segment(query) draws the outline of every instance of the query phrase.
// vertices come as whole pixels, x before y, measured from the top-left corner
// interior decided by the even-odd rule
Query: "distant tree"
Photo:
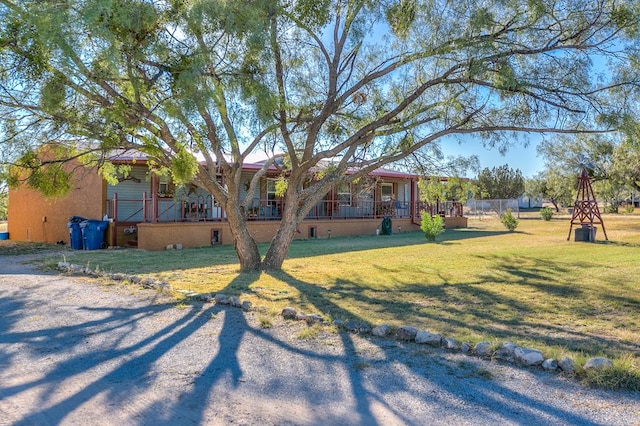
[[[542,141],[538,146],[538,154],[544,158],[546,169],[561,175],[569,175],[578,176],[584,165],[588,165],[590,178],[594,181],[604,180],[609,178],[613,155],[615,148],[618,143],[615,139],[617,135],[587,135],[576,137],[566,137],[560,136]]]
[[[632,191],[640,191],[640,147],[628,139],[614,148],[610,173],[611,178],[619,185],[622,185]]]
[[[512,169],[506,164],[499,167],[487,168],[483,169],[478,176],[477,181],[477,185],[483,197],[493,199],[504,199],[517,198],[524,194],[525,190],[525,182],[520,169]]]
[[[548,192],[542,194],[549,198],[557,208],[556,201],[559,205],[573,203],[577,186],[577,177],[585,165],[588,169],[594,191],[598,200],[604,203],[608,212],[617,212],[621,199],[625,198],[626,191],[640,190],[640,149],[628,139],[622,140],[623,134],[619,133],[604,135],[596,135],[569,137],[560,137],[545,141],[538,146],[538,152],[544,157],[546,170],[541,173],[544,178],[544,183],[538,186]],[[533,191],[535,183],[530,181],[527,193]]]
[[[537,173],[533,178],[525,180],[525,195],[532,197],[541,196],[553,204],[556,212],[560,212],[560,207],[566,207],[572,204],[574,200],[576,181],[576,177],[572,175],[561,174],[554,170],[546,170]]]
[[[418,185],[420,192],[420,199],[425,202],[431,204],[440,201],[456,201],[464,204],[478,189],[473,182],[467,179],[462,179],[458,177],[451,177],[444,181],[436,177],[431,177],[424,179],[420,179]]]

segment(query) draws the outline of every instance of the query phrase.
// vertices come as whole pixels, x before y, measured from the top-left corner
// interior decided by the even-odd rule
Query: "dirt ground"
[[[312,340],[301,340],[296,336],[303,325],[276,320],[271,329],[260,328],[257,314],[207,303],[179,304],[151,290],[120,284],[106,284],[76,277],[43,273],[24,263],[25,257],[0,256],[0,425],[182,425],[186,424],[211,425],[281,425],[508,424],[625,425],[640,424],[640,394],[589,390],[571,380],[535,369],[523,369],[413,344],[346,333],[322,335]]]

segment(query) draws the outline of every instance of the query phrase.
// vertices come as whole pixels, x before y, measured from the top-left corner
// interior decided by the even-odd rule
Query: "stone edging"
[[[559,360],[544,357],[543,353],[537,349],[518,346],[511,342],[504,342],[496,350],[490,341],[479,342],[474,346],[466,342],[460,342],[454,338],[446,337],[440,334],[418,329],[411,326],[401,326],[394,330],[391,326],[387,325],[372,326],[351,321],[334,320],[333,324],[343,330],[363,334],[370,334],[375,336],[417,343],[459,352],[487,359],[496,359],[520,366],[531,367],[540,367],[546,371],[553,372],[561,372],[571,375],[575,374],[575,364],[572,358],[566,356]],[[305,320],[308,324],[317,323],[324,323],[324,319],[318,315],[308,315],[298,312],[290,306],[282,310],[281,314],[285,320]],[[612,361],[603,357],[595,357],[587,360],[583,368],[586,370],[607,368],[613,365]]]
[[[394,329],[388,325],[372,326],[351,321],[334,320],[333,324],[341,330],[363,334],[370,334],[378,337],[389,338],[437,347],[487,359],[496,359],[517,365],[529,367],[540,367],[546,371],[553,372],[562,372],[566,374],[575,374],[575,365],[573,359],[566,356],[559,360],[551,358],[545,358],[540,350],[533,348],[521,347],[511,342],[504,342],[495,350],[493,343],[486,341],[480,342],[473,346],[466,342],[460,342],[456,339],[405,325]],[[148,289],[155,289],[159,291],[171,291],[171,285],[165,281],[155,280],[149,277],[145,278],[136,275],[119,273],[108,273],[65,262],[58,262],[58,269],[64,272],[88,275],[94,277],[104,277],[116,281],[128,281]],[[203,301],[234,307],[249,311],[252,307],[250,301],[240,301],[238,297],[221,294],[200,294],[183,290],[184,296]],[[286,320],[304,321],[308,324],[326,323],[322,315],[301,313],[290,307],[286,307],[282,310],[280,315]],[[586,370],[607,368],[613,365],[612,361],[603,357],[595,357],[587,360],[583,368]]]

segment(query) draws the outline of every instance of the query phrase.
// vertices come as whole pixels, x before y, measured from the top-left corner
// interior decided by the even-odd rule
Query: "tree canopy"
[[[480,172],[477,178],[477,186],[479,191],[483,198],[496,199],[506,199],[517,198],[523,195],[525,191],[524,179],[520,170],[511,168],[506,164],[499,167],[485,168]]]
[[[577,180],[575,175],[569,175],[565,173],[559,173],[557,170],[547,169],[540,172],[531,178],[525,181],[525,194],[531,197],[541,196],[551,202],[558,213],[561,207],[567,207],[573,203],[575,198],[575,193]]]
[[[545,141],[538,146],[538,150],[545,160],[545,169],[539,177],[539,183],[529,182],[529,191],[541,190],[540,194],[551,199],[557,210],[558,204],[567,205],[574,202],[577,180],[583,167],[587,167],[594,191],[601,201],[606,202],[608,211],[617,211],[619,202],[627,197],[631,191],[640,191],[640,149],[631,138],[621,133],[608,135],[579,135],[572,137],[564,136]]]
[[[454,2],[442,0],[256,0],[247,2],[215,0],[0,0],[0,135],[12,148],[12,163],[34,171],[48,166],[35,160],[31,150],[43,141],[69,142],[72,150],[86,145],[90,150],[69,154],[88,163],[114,148],[136,148],[153,159],[149,166],[157,172],[170,173],[175,183],[192,182],[211,192],[225,209],[243,269],[280,268],[299,223],[331,186],[356,179],[377,168],[401,160],[439,142],[470,134],[481,135],[487,145],[505,149],[513,139],[513,132],[573,133],[612,130],[625,116],[627,94],[638,74],[626,72],[637,42],[640,5],[635,1],[460,0]],[[270,164],[281,164],[287,181],[281,226],[263,260],[247,228],[245,210]],[[258,151],[268,154],[273,161],[255,175],[245,193],[240,170],[249,155]],[[321,166],[326,170],[310,183],[309,175]],[[198,152],[205,161],[195,161]]]

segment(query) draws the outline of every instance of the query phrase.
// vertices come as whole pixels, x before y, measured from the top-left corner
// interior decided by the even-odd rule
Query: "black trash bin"
[[[583,225],[579,228],[575,228],[575,236],[574,240],[584,242],[594,242],[596,235],[597,227],[588,225]]]
[[[106,248],[105,236],[109,221],[93,220],[84,220],[80,225],[83,235],[83,248],[86,250],[94,250],[104,248]]]
[[[80,223],[86,221],[86,219],[78,216],[72,216],[67,224],[70,234],[70,246],[72,249],[79,250],[83,249],[83,238],[82,229]]]

